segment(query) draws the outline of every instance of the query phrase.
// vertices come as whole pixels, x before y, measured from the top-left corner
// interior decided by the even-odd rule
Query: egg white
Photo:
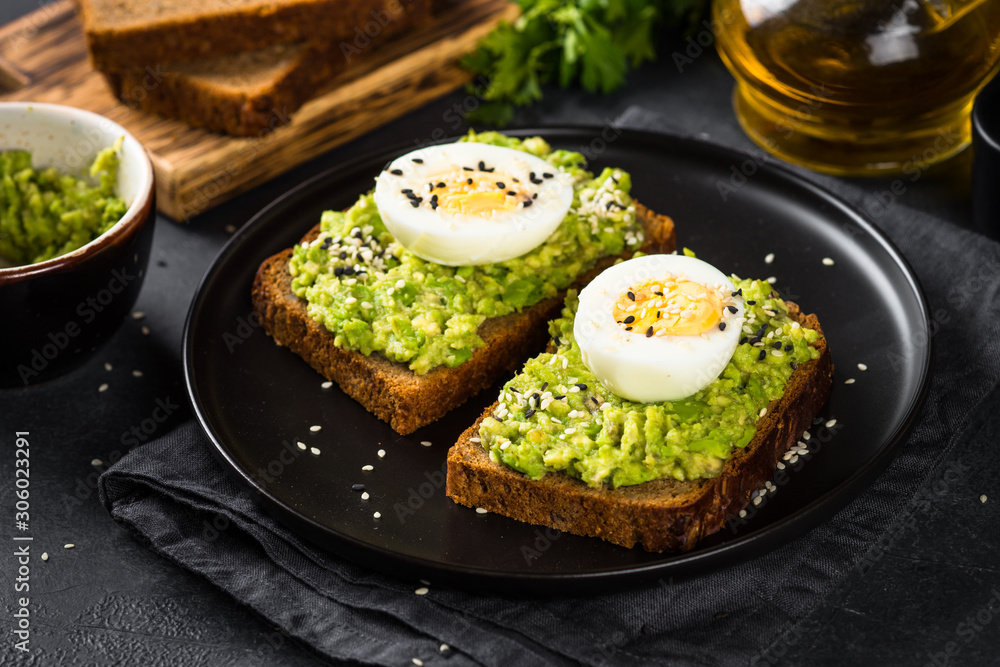
[[[573,190],[570,177],[538,157],[518,150],[473,142],[463,142],[426,147],[397,158],[377,177],[374,199],[383,222],[399,243],[418,256],[436,263],[451,266],[478,265],[499,262],[521,256],[544,242],[562,222],[572,204]],[[428,184],[437,180],[441,174],[478,166],[481,162],[503,174],[504,179],[518,178],[518,188],[526,191],[531,203],[511,211],[497,211],[490,216],[451,214],[441,208],[433,210],[426,204],[433,192],[428,190]],[[414,207],[413,200],[402,192],[408,189],[424,200]],[[542,178],[543,173],[551,174],[551,178]],[[532,171],[535,175],[536,184],[531,181]]]
[[[735,289],[730,279],[710,264],[691,257],[672,255],[649,255],[622,262],[604,271],[581,291],[574,323],[574,336],[581,350],[584,363],[610,391],[628,400],[644,403],[678,400],[692,395],[718,377],[731,359],[739,340],[745,315],[742,296],[731,296]],[[726,324],[725,331],[714,327],[703,335],[659,335],[648,337],[641,331],[626,331],[614,319],[613,311],[616,300],[629,289],[653,279],[662,279],[667,275],[695,282],[722,292],[725,298],[723,303],[737,308],[736,314],[723,307],[722,321]]]

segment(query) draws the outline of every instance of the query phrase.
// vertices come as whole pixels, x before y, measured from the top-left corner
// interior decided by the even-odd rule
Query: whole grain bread
[[[792,373],[783,396],[769,405],[752,441],[744,449],[738,449],[717,478],[682,482],[667,478],[632,486],[594,488],[564,474],[549,473],[537,482],[513,469],[491,460],[483,445],[470,440],[478,434],[480,422],[498,408],[496,402],[486,410],[476,423],[466,430],[448,453],[446,492],[456,503],[486,510],[532,524],[550,527],[573,534],[597,537],[627,548],[640,544],[651,552],[688,550],[704,537],[717,531],[749,503],[751,494],[770,480],[783,453],[794,444],[829,397],[833,370],[825,337],[814,343],[821,356],[800,366]],[[823,332],[815,315],[803,315],[796,305],[790,302],[790,315],[806,327]]]
[[[520,312],[485,320],[477,332],[486,344],[476,349],[469,360],[454,368],[438,367],[423,375],[416,375],[404,364],[390,361],[376,352],[369,356],[333,345],[334,335],[307,315],[306,302],[292,293],[288,264],[293,250],[287,249],[265,260],[257,272],[251,294],[253,307],[266,331],[278,345],[287,346],[327,379],[337,382],[343,391],[403,435],[436,420],[500,378],[517,370],[527,358],[541,350],[548,339],[546,323],[561,311],[564,295],[544,300]],[[637,216],[645,231],[644,252],[669,252],[675,249],[674,225],[671,219],[637,204]],[[614,262],[616,258],[608,258],[580,279],[582,284]],[[318,225],[302,240],[307,241],[315,238],[319,230]]]
[[[389,35],[403,30],[429,15],[430,0],[158,0],[154,2],[139,0],[77,0],[92,64],[100,71],[120,72],[256,51],[275,45],[302,42],[333,44],[362,35]]]

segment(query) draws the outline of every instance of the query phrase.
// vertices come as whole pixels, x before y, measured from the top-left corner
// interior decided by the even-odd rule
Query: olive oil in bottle
[[[968,145],[971,137],[969,116],[976,93],[1000,67],[1000,0],[715,0],[713,7],[719,53],[737,81],[733,104],[742,127],[753,140],[783,159],[824,172],[845,175],[867,175],[921,168],[955,154]]]

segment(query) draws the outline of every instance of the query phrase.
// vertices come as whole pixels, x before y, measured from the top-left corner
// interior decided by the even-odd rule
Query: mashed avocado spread
[[[17,150],[0,152],[0,256],[18,265],[37,263],[71,252],[87,244],[112,227],[126,212],[127,206],[115,193],[119,143],[98,153],[89,170],[90,177],[98,179],[98,185],[92,186],[85,181],[51,167],[40,171],[32,169],[30,152]]]
[[[553,234],[539,246],[517,258],[493,264],[458,267],[444,266],[423,260],[404,249],[386,229],[369,192],[345,212],[325,211],[321,219],[321,232],[314,241],[295,247],[289,266],[294,294],[308,302],[308,314],[334,334],[335,345],[368,355],[376,351],[391,360],[405,363],[418,375],[440,365],[454,367],[469,359],[474,349],[484,344],[477,331],[485,319],[515,312],[558,294],[602,258],[642,246],[643,234],[630,193],[631,177],[621,170],[606,168],[596,177],[588,171],[581,153],[553,149],[541,138],[516,139],[495,132],[471,133],[462,140],[514,148],[540,157],[572,177],[574,197],[568,214]]]
[[[820,337],[816,331],[804,328],[788,317],[785,303],[766,281],[732,279],[745,298],[747,316],[742,338],[732,358],[719,377],[697,393],[683,400],[647,404],[630,402],[607,391],[584,364],[572,330],[578,298],[571,290],[561,317],[549,323],[557,352],[542,354],[528,361],[520,372],[503,387],[496,412],[482,421],[478,437],[493,459],[538,480],[548,472],[562,472],[597,487],[605,483],[615,487],[637,484],[663,477],[685,480],[718,476],[736,447],[745,447],[752,439],[763,408],[782,395],[788,379],[798,364],[820,356],[812,344]]]

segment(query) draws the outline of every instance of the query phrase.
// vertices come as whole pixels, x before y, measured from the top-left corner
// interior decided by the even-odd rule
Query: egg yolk
[[[722,299],[715,289],[687,280],[664,279],[660,280],[651,280],[618,296],[613,309],[614,320],[626,330],[644,334],[648,337],[655,335],[669,335],[686,336],[704,334],[720,323],[723,306]]]
[[[513,177],[498,170],[488,172],[462,170],[435,176],[432,197],[435,203],[434,208],[439,208],[451,215],[488,217],[497,212],[508,212],[516,210],[521,202],[531,202],[531,194],[525,194],[519,183]]]

